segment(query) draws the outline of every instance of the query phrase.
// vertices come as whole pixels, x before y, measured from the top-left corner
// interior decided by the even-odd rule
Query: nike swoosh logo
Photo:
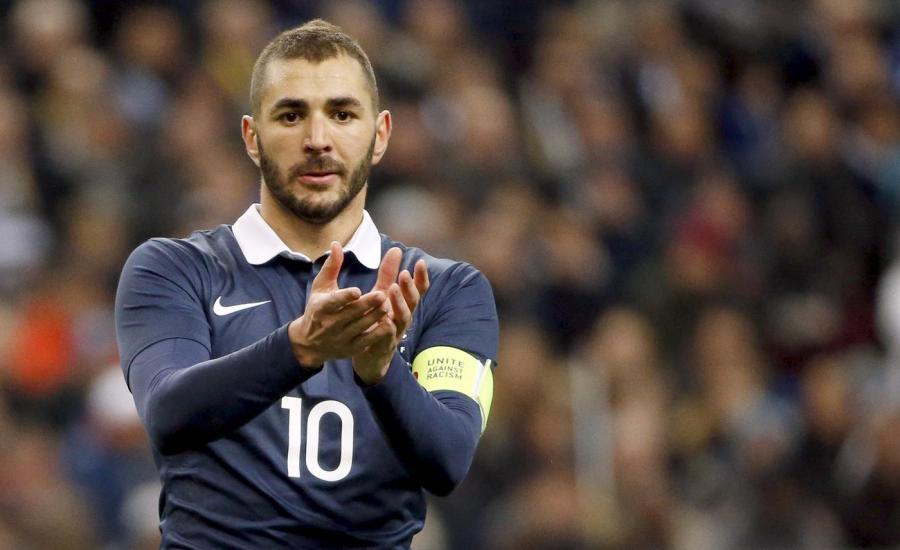
[[[271,300],[250,303],[240,304],[229,306],[224,306],[221,302],[221,296],[218,297],[213,306],[213,312],[218,316],[224,316],[229,314],[259,306],[270,302]]]

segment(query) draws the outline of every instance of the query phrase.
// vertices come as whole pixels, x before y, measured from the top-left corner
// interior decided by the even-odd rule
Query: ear
[[[241,132],[247,154],[256,165],[258,168],[260,165],[257,128],[254,119],[248,115],[244,115],[242,118],[242,125]]]
[[[392,119],[389,111],[385,110],[378,114],[376,125],[375,143],[373,148],[372,165],[378,164],[383,156],[387,148],[392,129]]]

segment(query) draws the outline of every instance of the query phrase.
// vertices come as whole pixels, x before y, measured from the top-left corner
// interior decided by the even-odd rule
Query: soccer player
[[[149,434],[162,481],[160,504],[162,543],[164,548],[407,548],[424,523],[424,491],[447,495],[465,476],[488,417],[499,326],[491,289],[485,277],[468,264],[434,257],[380,235],[364,206],[369,168],[384,156],[392,128],[390,112],[381,110],[372,65],[358,44],[337,27],[318,19],[279,35],[266,47],[255,64],[251,85],[251,116],[243,116],[242,133],[247,153],[261,170],[261,198],[233,224],[196,232],[184,239],[153,239],[136,248],[124,267],[116,299],[116,321],[122,368],[143,422]]]

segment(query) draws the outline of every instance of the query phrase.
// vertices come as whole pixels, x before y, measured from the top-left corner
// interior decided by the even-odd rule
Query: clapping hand
[[[410,323],[413,313],[430,284],[425,261],[420,259],[414,266],[414,274],[410,274],[408,270],[399,271],[402,255],[400,249],[395,247],[387,251],[380,266],[376,283],[372,290],[365,296],[378,293],[388,296],[389,314],[379,318],[360,338],[365,338],[366,346],[354,346],[354,350],[362,350],[352,355],[354,369],[358,377],[367,384],[377,383],[386,375],[393,353]]]
[[[412,314],[430,284],[424,260],[419,260],[414,267],[414,274],[399,269],[403,253],[397,248],[391,248],[385,255],[380,266],[375,286],[365,295],[357,287],[338,288],[338,276],[343,260],[343,250],[337,242],[332,242],[330,255],[313,281],[304,313],[289,325],[288,332],[295,356],[304,368],[319,368],[327,359],[351,357],[357,376],[367,384],[378,383],[386,373],[395,349],[409,325]]]

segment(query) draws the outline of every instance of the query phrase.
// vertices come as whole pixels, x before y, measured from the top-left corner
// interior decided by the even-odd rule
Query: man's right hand
[[[295,357],[302,366],[308,368],[318,368],[328,359],[352,356],[371,344],[368,337],[358,337],[388,313],[390,309],[387,293],[381,292],[370,292],[363,296],[359,288],[353,287],[342,289],[338,287],[338,276],[343,260],[343,250],[337,242],[332,242],[330,254],[312,283],[304,314],[291,322],[288,331]]]

